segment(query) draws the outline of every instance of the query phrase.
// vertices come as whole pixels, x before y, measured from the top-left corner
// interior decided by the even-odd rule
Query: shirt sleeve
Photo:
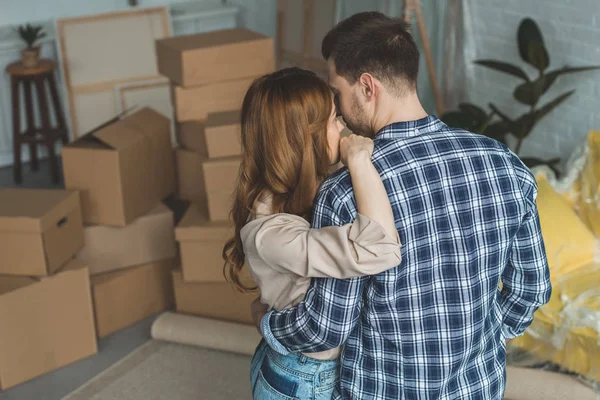
[[[359,277],[342,280],[318,278],[312,280],[311,285],[306,294],[305,299],[294,307],[283,311],[273,311],[266,315],[261,322],[261,329],[265,339],[273,349],[283,354],[290,351],[313,352],[319,352],[336,348],[343,344],[358,322],[361,312],[363,288],[369,277]],[[313,219],[313,227],[318,228],[326,226],[340,226],[353,220],[354,217],[346,204],[342,203],[335,204],[336,197],[331,192],[320,194],[315,206],[315,213]]]
[[[527,171],[523,171],[521,175],[527,210],[514,240],[509,261],[502,274],[502,300],[501,304],[503,315],[503,331],[505,338],[510,339],[523,334],[526,329],[532,322],[534,313],[538,308],[549,301],[551,293],[550,275],[536,203],[537,191],[537,185],[533,176]]]
[[[400,246],[398,234],[394,237],[388,236],[385,230],[380,224],[361,214],[350,224],[339,226],[325,226],[318,229],[310,228],[309,224],[301,218],[290,214],[277,214],[256,221],[256,226],[250,230],[245,241],[254,248],[259,257],[272,267],[283,272],[291,272],[302,277],[333,278],[341,279],[360,276],[377,274],[400,264],[401,258]]]

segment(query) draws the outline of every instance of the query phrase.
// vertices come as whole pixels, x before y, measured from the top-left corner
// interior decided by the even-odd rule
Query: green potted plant
[[[40,46],[35,44],[42,38],[46,37],[46,33],[43,31],[43,27],[39,25],[26,24],[18,27],[17,32],[22,40],[25,42],[27,47],[21,51],[23,65],[27,68],[32,68],[38,66],[40,51]]]
[[[538,122],[571,96],[575,90],[570,90],[539,106],[540,99],[550,88],[558,77],[565,74],[587,71],[600,68],[600,66],[564,67],[548,71],[550,59],[542,34],[536,23],[532,19],[526,18],[520,22],[517,34],[518,49],[522,60],[537,70],[537,76],[533,79],[519,66],[496,60],[476,60],[475,64],[510,75],[520,80],[513,93],[514,100],[526,107],[526,112],[520,116],[515,118],[508,115],[491,102],[488,106],[489,112],[483,107],[468,103],[461,103],[458,110],[447,112],[442,116],[442,120],[450,126],[461,128],[488,136],[506,144],[508,135],[512,136],[515,140],[515,153],[519,155],[522,143],[532,131]],[[556,166],[561,159],[542,160],[531,157],[521,158],[527,166],[532,167],[542,164],[547,165],[557,173]]]

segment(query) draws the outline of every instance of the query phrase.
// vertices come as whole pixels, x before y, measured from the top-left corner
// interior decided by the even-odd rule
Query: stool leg
[[[56,82],[53,72],[48,75],[50,93],[51,95],[57,123],[57,127],[61,132],[61,139],[63,144],[67,144],[69,141],[68,133],[65,122],[61,104],[57,89]]]
[[[37,131],[34,118],[32,97],[31,90],[32,82],[29,80],[25,80],[23,83],[25,98],[26,118],[27,122],[27,126],[25,134],[33,138],[35,138]],[[30,161],[30,166],[33,171],[39,171],[39,166],[37,154],[37,144],[32,142],[29,143]]]
[[[17,185],[22,183],[21,161],[20,128],[20,112],[19,114],[20,103],[18,81],[16,77],[12,75],[11,80],[12,101],[13,113],[13,158],[14,156],[13,173],[14,181]]]
[[[46,94],[43,77],[35,79],[38,95],[39,106],[42,119],[42,127],[41,132],[44,136],[49,158],[52,179],[54,183],[59,183],[60,177],[59,179],[58,165],[55,153],[54,138],[52,134],[52,128],[50,124]]]

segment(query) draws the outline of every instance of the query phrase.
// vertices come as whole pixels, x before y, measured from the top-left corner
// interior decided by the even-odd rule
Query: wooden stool
[[[49,158],[51,175],[54,183],[59,183],[59,168],[55,152],[55,142],[60,139],[64,145],[68,142],[68,135],[55,82],[54,73],[56,65],[53,61],[42,59],[37,67],[31,68],[25,68],[20,61],[11,64],[5,69],[11,77],[12,91],[13,125],[14,180],[18,184],[22,183],[21,160],[21,145],[27,143],[29,147],[32,171],[37,171],[39,167],[37,152],[37,145],[42,143],[46,146]],[[21,116],[20,109],[21,105],[20,100],[19,84],[23,85],[27,126],[25,131],[21,133],[20,120]],[[33,109],[32,86],[35,86],[41,119],[41,128],[36,127]],[[57,127],[51,127],[48,103],[45,84],[47,80],[55,116]]]

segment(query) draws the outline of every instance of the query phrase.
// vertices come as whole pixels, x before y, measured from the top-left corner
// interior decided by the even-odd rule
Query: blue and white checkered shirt
[[[343,280],[314,278],[304,301],[289,310],[268,313],[262,321],[262,329],[266,339],[273,348],[285,354],[289,351],[317,352],[343,345],[340,381],[334,399],[501,399],[505,388],[505,339],[522,334],[531,321],[537,308],[549,300],[551,289],[548,268],[536,205],[537,185],[529,169],[504,145],[483,136],[448,127],[432,115],[419,121],[395,123],[386,127],[376,135],[373,161],[381,176],[390,198],[402,244],[402,263],[379,275]],[[316,201],[313,220],[313,228],[351,223],[357,214],[349,172],[345,169],[333,175],[322,185]]]

